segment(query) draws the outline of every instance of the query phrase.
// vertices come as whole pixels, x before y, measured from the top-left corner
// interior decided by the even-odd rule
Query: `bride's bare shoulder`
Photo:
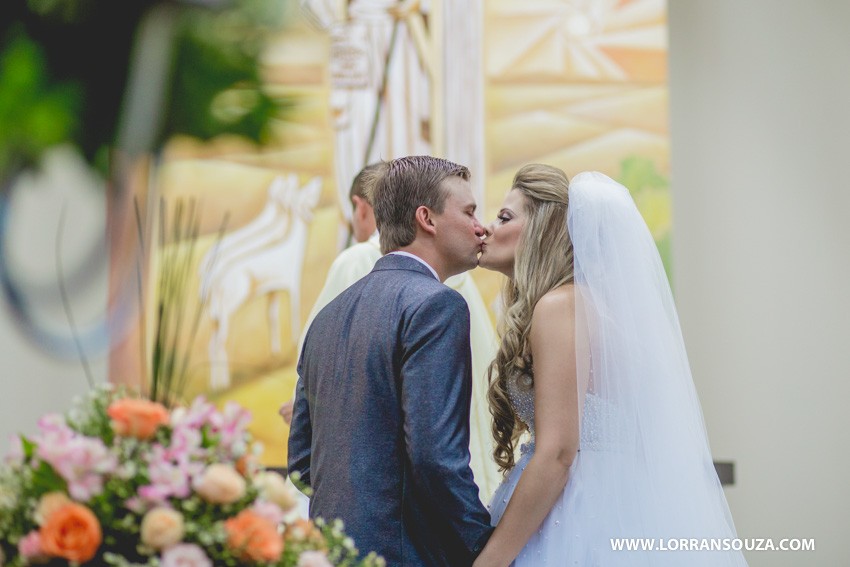
[[[557,314],[562,317],[565,311],[574,312],[575,307],[575,292],[573,283],[568,283],[553,289],[544,294],[536,304],[534,309],[533,318],[544,317],[548,314],[552,313]]]

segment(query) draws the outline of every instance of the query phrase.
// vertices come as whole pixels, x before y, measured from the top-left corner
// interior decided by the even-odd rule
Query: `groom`
[[[475,268],[484,230],[473,214],[476,208],[466,167],[428,156],[410,156],[384,163],[377,173],[371,196],[383,254],[372,271],[333,300],[317,315],[307,333],[298,367],[299,375],[289,441],[289,471],[300,473],[302,483],[311,486],[310,517],[340,518],[362,552],[376,551],[392,566],[470,566],[492,533],[489,514],[481,504],[469,465],[469,423],[471,380],[468,309],[461,295],[440,283],[450,276]]]

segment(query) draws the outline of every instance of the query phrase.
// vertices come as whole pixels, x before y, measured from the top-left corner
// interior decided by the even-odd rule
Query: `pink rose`
[[[213,567],[213,563],[205,553],[202,548],[194,544],[181,544],[168,548],[162,555],[160,567]]]
[[[285,514],[276,504],[258,498],[254,503],[250,509],[254,511],[258,515],[268,520],[276,525],[283,523]]]
[[[301,553],[298,560],[297,567],[333,567],[325,554],[320,551],[306,551]]]
[[[142,520],[141,529],[141,540],[143,544],[155,549],[162,549],[179,543],[185,534],[184,517],[177,511],[167,508],[155,508],[147,513]]]
[[[43,548],[41,537],[39,531],[32,531],[19,541],[18,548],[19,554],[24,558],[27,563],[44,563],[48,561],[49,557]]]
[[[194,483],[195,490],[207,502],[215,504],[227,504],[235,502],[244,496],[246,491],[246,482],[233,466],[222,464],[213,464],[208,467]]]

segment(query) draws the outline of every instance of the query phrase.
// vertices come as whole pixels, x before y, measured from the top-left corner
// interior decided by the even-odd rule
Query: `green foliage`
[[[103,439],[107,445],[111,445],[115,437],[107,411],[109,399],[97,390],[89,392],[88,399],[84,402],[91,405],[86,406],[87,411],[83,410],[82,401],[71,411],[67,420],[69,427],[83,435]]]
[[[255,19],[264,12],[257,12],[255,4],[241,1],[234,10],[220,13],[196,10],[184,13],[180,24],[176,45],[171,100],[165,135],[184,134],[206,140],[221,134],[236,134],[256,142],[268,141],[270,120],[279,112],[278,105],[262,88],[258,62],[262,46],[261,22]]]
[[[657,171],[654,161],[647,157],[635,155],[624,159],[621,163],[621,173],[618,181],[633,192],[640,192],[645,190],[660,189],[666,190],[668,187],[668,181],[661,173]]]
[[[28,166],[34,164],[45,149],[72,137],[79,129],[78,116],[82,101],[82,90],[78,83],[57,81],[48,75],[43,48],[19,29],[15,29],[6,40],[0,53],[0,173],[13,166]]]
[[[72,22],[77,21],[83,17],[87,12],[95,7],[96,0],[27,0],[28,7],[34,12],[42,16],[50,17],[63,22]]]
[[[55,491],[67,491],[67,484],[56,472],[53,467],[42,460],[35,469],[34,467],[32,474],[31,487],[35,496],[40,496],[47,493]]]
[[[128,74],[136,71],[130,60],[131,48],[141,20],[161,3],[147,0],[5,0],[10,3],[8,19],[0,23],[0,177],[21,167],[33,167],[47,148],[67,141],[79,148],[93,166],[107,174],[109,149],[114,145]],[[157,152],[173,135],[180,134],[205,140],[224,134],[241,136],[258,143],[269,142],[271,121],[281,113],[287,101],[271,98],[264,90],[260,73],[260,57],[268,32],[279,25],[283,0],[221,0],[200,5],[176,2],[171,13],[173,29],[173,58],[167,71],[167,99],[160,110],[163,114],[152,152]]]

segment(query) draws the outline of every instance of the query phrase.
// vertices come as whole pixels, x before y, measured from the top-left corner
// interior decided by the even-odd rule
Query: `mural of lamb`
[[[209,286],[236,260],[283,238],[288,232],[290,223],[289,214],[289,199],[298,186],[298,177],[295,173],[274,178],[267,191],[267,201],[260,214],[243,227],[228,234],[214,245],[203,258],[199,266],[199,273],[201,277],[201,298],[208,299],[210,291]]]
[[[322,183],[319,177],[313,178],[299,190],[297,174],[275,179],[269,188],[267,204],[259,215],[246,226],[229,234],[207,253],[200,265],[201,277],[200,292],[206,303],[207,312],[212,322],[212,332],[209,345],[210,377],[210,389],[217,390],[229,387],[231,383],[228,354],[226,348],[230,320],[236,311],[253,298],[265,295],[268,301],[267,318],[270,330],[271,351],[278,354],[282,349],[279,323],[280,297],[284,291],[288,292],[290,301],[292,341],[296,341],[300,332],[300,285],[309,224],[321,192]]]

